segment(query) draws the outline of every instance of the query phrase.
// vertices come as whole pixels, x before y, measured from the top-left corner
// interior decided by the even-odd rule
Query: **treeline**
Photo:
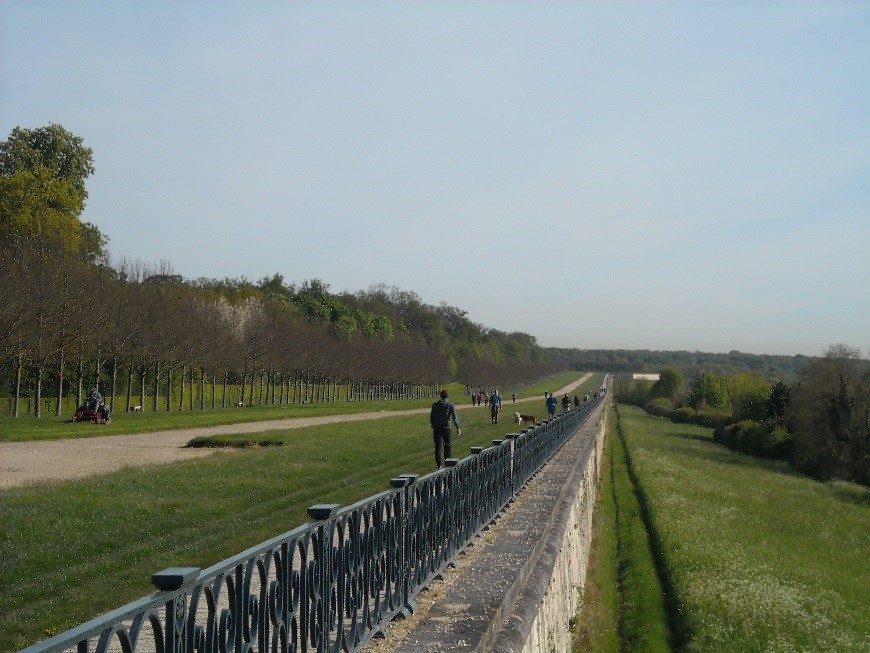
[[[16,128],[0,146],[0,396],[10,397],[10,412],[18,417],[24,396],[40,417],[45,394],[55,397],[54,413],[60,416],[65,396],[75,394],[77,406],[89,388],[97,385],[114,409],[117,397],[123,397],[122,411],[136,405],[155,410],[216,407],[217,395],[224,407],[232,398],[227,387],[240,385],[238,399],[247,404],[431,396],[440,383],[454,380],[477,386],[510,385],[548,376],[568,367],[549,357],[530,334],[501,332],[470,321],[465,311],[448,305],[428,306],[414,293],[382,285],[355,293],[329,294],[329,286],[318,280],[304,281],[298,288],[277,274],[254,283],[244,278],[184,280],[165,262],[155,266],[123,260],[110,265],[106,237],[94,226],[80,220],[87,196],[85,181],[93,171],[92,150],[58,124],[36,129]]]
[[[666,367],[677,369],[685,378],[691,378],[703,371],[720,376],[733,376],[746,372],[754,373],[770,380],[794,380],[815,358],[806,356],[759,355],[733,351],[726,354],[682,351],[650,350],[591,350],[556,348],[548,348],[548,352],[552,357],[568,362],[572,369],[615,372],[655,373]]]
[[[836,478],[870,485],[870,362],[862,358],[859,350],[838,343],[829,347],[824,356],[813,360],[800,371],[792,384],[781,381],[772,383],[755,373],[743,373],[733,376],[720,376],[706,372],[697,373],[687,384],[679,370],[670,367],[661,370],[658,382],[636,381],[627,375],[617,378],[616,393],[618,400],[643,407],[650,413],[669,418],[676,422],[693,422],[714,428],[714,439],[730,448],[761,457],[787,461],[798,470],[820,479]]]

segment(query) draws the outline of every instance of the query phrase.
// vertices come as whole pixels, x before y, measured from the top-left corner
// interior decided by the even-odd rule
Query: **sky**
[[[542,346],[821,355],[830,344],[843,342],[867,354],[870,341],[870,2],[368,2],[3,0],[0,6],[0,139],[14,128],[61,124],[92,148],[95,168],[83,217],[107,235],[113,260],[167,265],[186,278],[263,277],[281,274],[289,285],[319,278],[335,293],[384,284],[415,293],[427,304],[457,306],[486,328],[531,333]]]

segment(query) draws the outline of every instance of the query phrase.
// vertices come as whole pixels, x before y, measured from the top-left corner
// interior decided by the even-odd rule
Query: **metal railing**
[[[415,610],[415,598],[483,528],[489,525],[542,466],[580,426],[598,402],[594,401],[500,440],[493,440],[490,447],[473,447],[468,458],[447,460],[445,469],[423,476],[408,473],[390,480],[390,489],[343,508],[334,504],[318,504],[307,509],[312,521],[207,568],[170,568],[156,574],[151,579],[160,591],[24,649],[20,653],[45,653],[56,651],[145,653],[241,653],[354,652],[383,629],[390,620]]]

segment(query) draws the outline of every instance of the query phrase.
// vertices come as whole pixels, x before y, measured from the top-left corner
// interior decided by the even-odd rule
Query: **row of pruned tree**
[[[524,381],[551,373],[554,363],[510,359],[496,360],[467,355],[454,360],[446,349],[410,333],[394,337],[350,337],[327,320],[311,319],[290,302],[261,293],[256,287],[232,301],[222,294],[184,282],[164,269],[156,272],[143,265],[125,265],[117,269],[100,269],[59,250],[53,256],[5,254],[0,262],[0,356],[16,416],[22,394],[32,395],[35,415],[40,416],[45,387],[51,387],[57,416],[61,414],[64,396],[74,392],[78,406],[87,390],[97,383],[114,408],[125,410],[134,405],[163,410],[214,407],[236,401],[228,386],[237,388],[239,398],[246,404],[432,396],[440,383],[452,378],[494,384]]]

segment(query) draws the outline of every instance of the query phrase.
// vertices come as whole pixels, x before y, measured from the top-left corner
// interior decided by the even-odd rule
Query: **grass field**
[[[331,402],[277,406],[260,405],[200,411],[170,412],[114,413],[110,424],[71,423],[68,416],[59,418],[47,413],[39,419],[24,415],[17,418],[0,417],[0,441],[15,441],[63,439],[189,428],[241,423],[286,418],[323,416],[385,410],[390,411],[430,406],[434,398],[423,399]],[[569,372],[523,388],[516,392],[518,398],[540,397],[543,407],[543,393],[548,390],[554,391],[578,379],[579,372]],[[454,384],[448,387],[453,401],[458,404],[469,403],[462,386]],[[510,402],[510,393],[502,393],[507,406]],[[594,384],[589,389],[598,389]]]
[[[433,443],[426,416],[415,415],[270,432],[267,437],[284,441],[284,446],[218,452],[209,458],[140,470],[128,470],[81,481],[13,488],[0,493],[0,651],[14,651],[53,632],[59,632],[152,591],[150,574],[170,566],[207,566],[307,521],[306,508],[315,503],[348,504],[387,488],[389,479],[401,473],[428,473],[434,469]],[[492,427],[486,406],[461,411],[463,435],[454,441],[454,457],[464,457],[472,446],[488,445],[492,439],[514,431],[507,402],[505,420]],[[546,382],[554,390],[577,378],[577,373]],[[603,375],[595,375],[579,391],[597,388]],[[533,388],[524,392],[539,394],[543,404],[543,389]]]
[[[638,409],[622,405],[618,411],[628,454],[627,470],[636,483],[636,494],[648,519],[649,560],[660,566],[672,647],[678,650],[713,652],[724,651],[868,651],[870,645],[870,490],[842,483],[823,484],[790,472],[786,467],[728,451],[713,442],[710,429],[678,424],[649,416]],[[626,598],[623,570],[620,566],[620,635],[624,638],[625,612],[634,599]],[[619,523],[617,551],[624,546],[620,509],[602,511],[599,520]],[[590,582],[610,583],[606,570],[593,570]],[[653,630],[662,620],[652,615],[645,628]],[[613,650],[604,643],[579,650]],[[623,650],[659,650],[655,648],[634,648],[623,639]],[[620,465],[614,453],[614,474]]]

